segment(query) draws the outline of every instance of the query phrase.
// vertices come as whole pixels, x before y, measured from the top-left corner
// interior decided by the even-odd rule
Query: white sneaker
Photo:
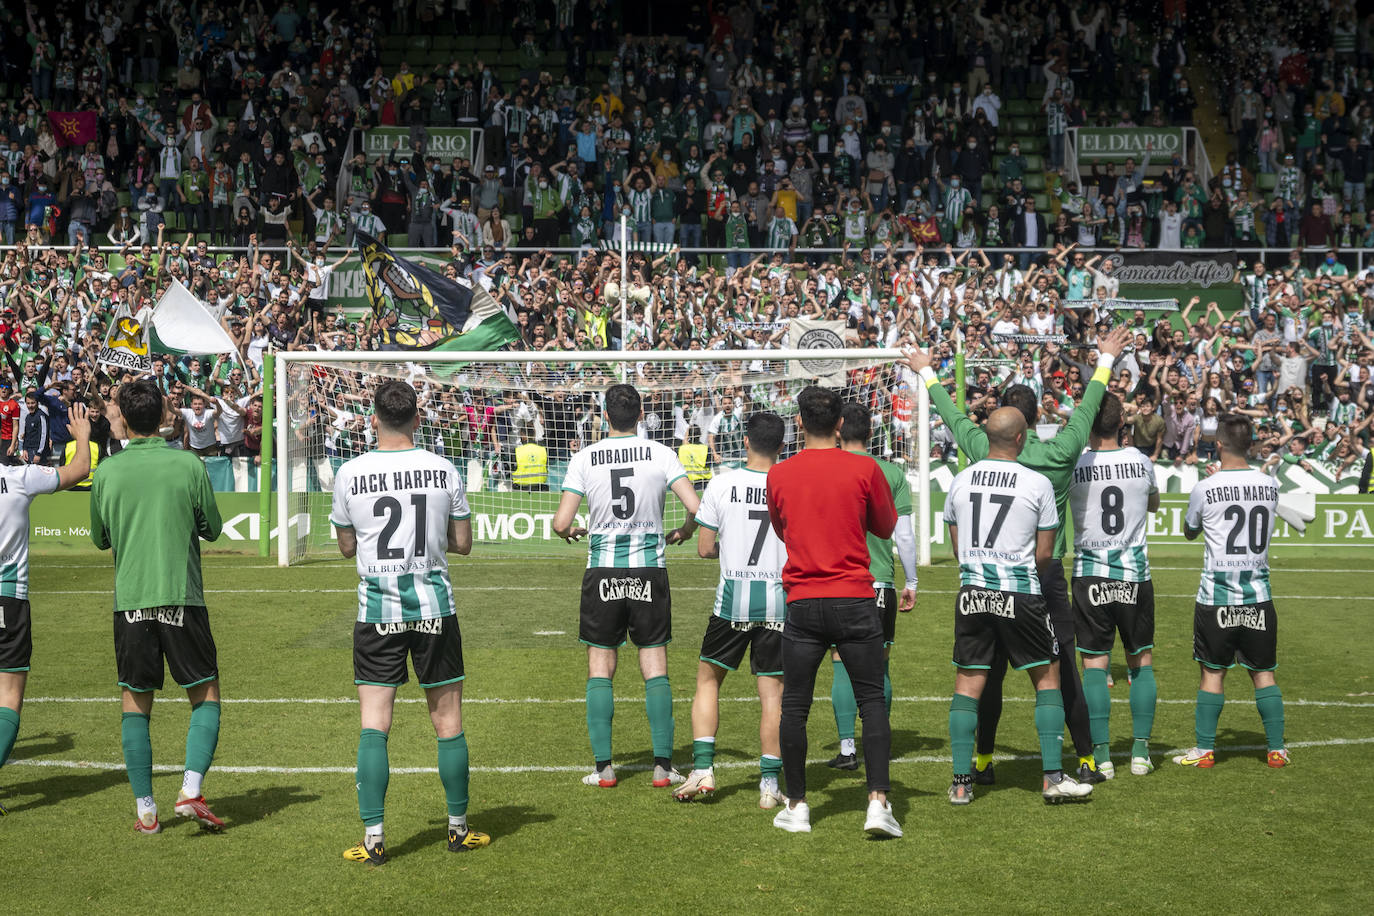
[[[1130,768],[1132,775],[1139,776],[1149,775],[1154,769],[1154,765],[1149,757],[1132,757]]]
[[[617,778],[613,769],[611,766],[607,766],[600,770],[595,770],[581,778],[582,783],[589,786],[606,788],[613,787],[617,784]]]
[[[794,806],[784,805],[774,818],[773,823],[775,827],[791,833],[811,833],[811,825],[809,819],[809,806],[804,802],[800,802]]]
[[[673,796],[677,801],[687,802],[698,796],[714,792],[716,787],[715,782],[713,768],[702,770],[692,770],[683,784],[673,791]]]
[[[868,804],[864,828],[865,832],[874,836],[885,836],[895,838],[903,837],[903,831],[892,813],[890,802],[871,799]]]
[[[1115,769],[1114,764],[1110,761],[1100,763],[1096,764],[1096,768],[1105,780],[1113,780],[1115,777]]]
[[[1044,777],[1042,785],[1042,796],[1046,804],[1057,804],[1069,802],[1089,801],[1093,788],[1091,784],[1081,783],[1066,774],[1061,774],[1059,781],[1052,781],[1048,776]]]
[[[759,808],[765,810],[770,810],[786,803],[788,799],[782,793],[774,789],[761,787],[760,788]]]

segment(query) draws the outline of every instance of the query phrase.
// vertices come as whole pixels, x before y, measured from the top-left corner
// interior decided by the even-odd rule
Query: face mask
[[[324,258],[320,257],[316,257],[315,262],[316,266],[323,266],[325,262]]]
[[[1333,265],[1335,262],[1335,257],[1327,257],[1324,262],[1329,265]]]
[[[971,150],[977,149],[976,148],[977,144],[972,142],[971,142],[967,144],[967,148]]]
[[[852,133],[854,129],[852,125],[845,125],[844,129],[845,133]]]
[[[960,179],[952,179],[950,183],[951,187],[956,189],[960,187]]]
[[[1230,188],[1232,185],[1232,181],[1229,179],[1225,179],[1222,183],[1224,188]]]
[[[662,115],[666,116],[670,115],[671,111],[670,106],[664,106],[661,110]]]
[[[725,57],[721,54],[717,54],[715,57],[716,62],[723,62]]]
[[[544,180],[539,180],[538,184],[541,189],[547,189],[549,185],[548,181]]]
[[[960,86],[954,86],[953,89],[953,94],[957,95],[961,94],[962,90]]]
[[[707,82],[699,82],[698,85],[699,91],[705,92],[707,88]]]
[[[831,169],[829,166],[825,166],[822,170],[823,174],[828,175],[831,173]]]
[[[1322,323],[1322,327],[1329,330],[1333,327],[1333,323],[1329,321],[1325,321]]]
[[[1019,155],[1019,147],[1013,146],[1010,150],[1011,155]]]
[[[661,159],[665,162],[671,162],[673,157],[669,154],[664,154]]]
[[[398,174],[398,170],[394,169],[388,169],[388,171],[389,175],[394,177]]]

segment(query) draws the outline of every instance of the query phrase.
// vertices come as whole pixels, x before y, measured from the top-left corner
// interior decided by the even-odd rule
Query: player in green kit
[[[122,694],[122,743],[126,768],[137,806],[136,831],[157,834],[161,828],[152,792],[152,751],[149,727],[155,691],[163,688],[164,660],[176,683],[185,690],[191,706],[183,782],[174,810],[177,816],[193,818],[208,830],[222,830],[223,822],[210,811],[201,793],[203,777],[213,761],[220,727],[220,698],[216,650],[204,601],[199,540],[216,541],[223,525],[204,464],[190,451],[170,448],[158,432],[165,406],[161,392],[152,381],[140,380],[120,386],[117,401],[130,439],[124,450],[99,463],[93,479],[90,501],[91,539],[99,549],[112,549],[115,570],[114,631],[116,663]]]
[[[917,584],[916,548],[912,516],[913,510],[911,489],[902,467],[892,462],[873,457],[882,470],[892,492],[898,519],[891,539],[878,538],[871,533],[867,536],[875,594],[884,632],[884,697],[890,715],[893,693],[888,661],[895,636],[896,613],[914,609]],[[840,743],[839,754],[827,763],[837,769],[858,770],[855,730],[858,709],[848,672],[836,653],[832,652],[833,679],[831,697]],[[857,454],[866,454],[871,435],[871,411],[861,404],[850,403],[842,409],[841,448]],[[903,566],[904,582],[899,599],[895,584],[894,543]]]

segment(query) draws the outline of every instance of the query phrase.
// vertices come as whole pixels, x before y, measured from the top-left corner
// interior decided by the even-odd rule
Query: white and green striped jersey
[[[712,614],[732,622],[752,622],[781,623],[785,620],[786,598],[781,579],[786,553],[785,546],[772,527],[768,513],[766,472],[740,468],[712,478],[705,489],[696,519],[699,525],[717,531],[720,559],[720,576]]]
[[[1267,554],[1277,514],[1278,486],[1274,478],[1255,469],[1221,470],[1192,488],[1184,526],[1191,532],[1201,531],[1205,538],[1205,557],[1197,597],[1199,603],[1217,606],[1254,604],[1272,599]]]
[[[1048,478],[1013,461],[983,459],[956,475],[945,499],[944,522],[957,528],[956,546],[962,585],[1032,595],[1042,594],[1036,568],[1036,546],[1039,531],[1058,529],[1059,521],[1054,490]]]
[[[666,490],[677,480],[687,475],[673,449],[636,435],[614,435],[582,449],[572,457],[564,481],[563,490],[583,496],[587,500],[590,543],[588,568],[628,568],[665,567],[663,517]]]
[[[1069,495],[1074,524],[1074,577],[1097,577],[1128,582],[1145,582],[1151,578],[1146,549],[1150,497],[1158,492],[1152,462],[1136,448],[1089,450],[1081,456],[1073,472]]]
[[[746,457],[743,426],[744,422],[742,404],[736,403],[732,409],[729,405],[713,418],[708,428],[708,434],[714,438],[714,447],[722,462],[743,462]]]
[[[631,189],[628,193],[627,200],[631,208],[631,219],[640,222],[646,222],[651,220],[651,214],[652,192],[648,190]]]
[[[441,618],[455,613],[446,554],[450,519],[467,519],[470,514],[463,480],[453,465],[446,459],[422,448],[403,450],[375,450],[345,462],[335,476],[330,522],[337,528],[353,528],[357,540],[356,565],[360,581],[358,589],[359,623],[388,623]]]
[[[34,465],[16,466],[0,466],[0,597],[23,599],[28,598],[29,507],[35,496],[56,492],[59,486],[57,471],[50,467]]]

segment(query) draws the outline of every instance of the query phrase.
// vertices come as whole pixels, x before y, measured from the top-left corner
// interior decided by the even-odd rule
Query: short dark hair
[[[118,404],[126,426],[132,432],[141,436],[150,436],[157,432],[161,424],[164,411],[164,400],[161,392],[153,380],[141,379],[121,386],[118,395]]]
[[[622,432],[634,431],[642,412],[642,400],[640,394],[633,386],[626,384],[616,384],[608,388],[605,394],[605,411],[610,427],[614,430]]]
[[[833,433],[841,417],[843,404],[838,394],[834,391],[812,385],[807,387],[798,395],[796,400],[802,425],[805,431],[811,435],[820,436]]]
[[[1028,427],[1033,427],[1039,414],[1039,399],[1031,388],[1022,384],[1016,384],[1009,387],[1004,391],[1001,399],[1003,406],[1015,407],[1025,417]]]
[[[1121,401],[1114,394],[1105,393],[1092,427],[1093,434],[1102,438],[1111,438],[1117,436],[1123,423],[1123,411]]]
[[[871,436],[871,412],[868,407],[856,402],[845,403],[841,412],[843,423],[841,430],[841,439],[845,442],[853,442],[867,444]]]
[[[1225,415],[1219,422],[1216,437],[1219,445],[1225,450],[1237,455],[1247,455],[1254,440],[1253,425],[1251,418],[1242,414],[1233,414]]]
[[[373,401],[374,413],[380,425],[390,430],[400,432],[409,432],[417,413],[417,397],[414,388],[406,382],[394,379],[389,379],[379,384],[375,390]]]
[[[751,449],[761,454],[776,457],[781,450],[784,436],[784,423],[776,413],[763,411],[751,413],[745,422],[745,436]]]

